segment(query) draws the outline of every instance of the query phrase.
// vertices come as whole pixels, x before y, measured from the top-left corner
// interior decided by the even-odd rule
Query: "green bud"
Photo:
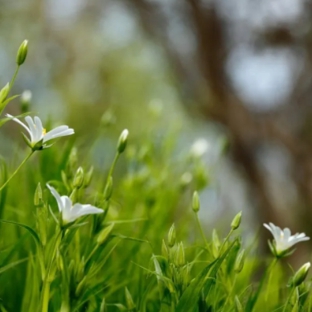
[[[177,267],[181,267],[185,265],[185,256],[184,247],[182,242],[180,242],[177,247],[176,254],[175,263]]]
[[[240,301],[238,297],[236,296],[234,297],[235,307],[235,311],[238,312],[243,312],[244,310]]]
[[[93,175],[94,168],[92,165],[86,174],[85,173],[84,183],[84,187],[88,187],[90,185]]]
[[[79,283],[76,289],[75,293],[76,297],[80,297],[86,284],[86,282],[87,276],[84,276],[82,280]]]
[[[21,95],[20,99],[21,107],[21,111],[24,113],[28,111],[29,111],[29,106],[31,101],[32,95],[31,91],[29,90],[25,90]]]
[[[233,230],[235,230],[239,228],[241,221],[242,216],[242,212],[239,212],[234,218],[231,224],[232,231]]]
[[[176,240],[176,232],[174,224],[173,223],[170,229],[169,228],[168,237],[168,245],[171,249],[175,244]]]
[[[35,191],[34,200],[34,205],[37,206],[42,206],[43,202],[43,198],[41,185],[40,182],[39,182]]]
[[[311,264],[312,263],[308,262],[301,267],[299,269],[295,274],[292,281],[291,285],[295,287],[296,287],[303,283],[305,279],[306,278],[311,265]]]
[[[8,82],[0,91],[0,103],[3,103],[7,97],[10,89],[10,85]]]
[[[123,130],[119,138],[117,146],[117,151],[119,154],[123,153],[126,147],[128,138],[129,132],[126,128],[125,130]]]
[[[193,194],[192,203],[192,208],[195,213],[197,213],[200,209],[200,203],[199,196],[197,191],[196,190]]]
[[[79,167],[76,172],[73,183],[73,187],[78,189],[82,187],[84,180],[84,171],[82,167]]]
[[[28,40],[24,40],[20,46],[18,50],[17,55],[16,62],[18,66],[22,65],[25,61],[27,55],[28,49]]]
[[[100,311],[98,312],[106,312],[107,311],[106,306],[106,302],[104,297],[103,299],[100,306]]]
[[[127,287],[126,286],[125,291],[126,303],[128,311],[133,311],[137,308],[136,307],[134,303],[131,295]]]
[[[70,196],[70,198],[73,203],[76,203],[77,201],[78,196],[78,192],[76,188],[72,191],[72,192]]]
[[[214,257],[217,258],[219,255],[219,249],[221,245],[219,237],[217,233],[216,229],[213,229],[212,234],[212,252]]]
[[[97,244],[101,245],[102,244],[104,243],[113,229],[115,224],[113,223],[112,223],[109,225],[100,232],[98,237],[97,240]]]
[[[109,200],[111,198],[113,190],[113,179],[111,175],[108,179],[107,183],[104,190],[104,198],[105,200]]]
[[[245,258],[245,251],[243,248],[239,253],[236,258],[234,270],[236,273],[240,273],[242,270],[244,266]]]
[[[164,239],[162,241],[161,252],[163,256],[167,259],[168,259],[169,253],[169,252]]]

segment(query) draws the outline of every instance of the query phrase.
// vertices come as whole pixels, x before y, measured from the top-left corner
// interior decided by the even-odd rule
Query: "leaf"
[[[196,311],[196,308],[200,294],[204,287],[209,291],[215,282],[215,277],[222,263],[228,254],[235,244],[236,239],[221,256],[206,266],[202,271],[195,279],[186,289],[182,295],[176,308],[175,312],[192,312]]]
[[[21,95],[14,95],[7,99],[3,102],[0,104],[0,116],[1,114],[6,106],[7,106],[8,103],[16,98],[20,96]],[[1,123],[0,125],[1,127]]]
[[[0,222],[4,223],[13,224],[23,228],[27,230],[31,235],[34,239],[38,246],[41,246],[41,242],[39,237],[35,230],[28,226],[24,224],[13,221],[0,219]]]
[[[1,156],[0,159],[0,185],[3,185],[6,181],[8,177],[8,173],[7,166],[5,161]],[[4,207],[6,199],[7,192],[7,188],[5,186],[4,188],[0,193],[0,219],[2,216]]]
[[[28,258],[21,259],[14,262],[10,263],[9,264],[4,266],[0,268],[0,274],[1,274],[6,271],[28,260],[30,258],[26,257]]]

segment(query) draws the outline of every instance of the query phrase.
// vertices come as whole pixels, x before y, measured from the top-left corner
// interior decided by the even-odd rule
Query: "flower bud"
[[[182,242],[180,242],[177,247],[176,254],[175,263],[177,267],[181,267],[185,265],[185,256],[184,247]]]
[[[233,230],[235,230],[239,228],[241,221],[242,216],[242,212],[239,212],[234,218],[231,224],[232,231]]]
[[[197,191],[196,190],[193,194],[192,203],[192,208],[195,213],[197,213],[200,209],[200,203],[199,196]]]
[[[133,311],[137,308],[136,307],[134,303],[131,295],[127,287],[126,286],[125,291],[126,303],[128,311]]]
[[[82,167],[79,167],[76,172],[73,183],[73,187],[78,189],[82,187],[84,180],[84,171]]]
[[[16,62],[18,66],[22,65],[25,61],[27,55],[28,49],[28,40],[24,40],[20,46],[18,50],[17,55]]]
[[[168,258],[169,252],[164,239],[163,238],[162,243],[161,250],[162,256],[166,258],[167,260]]]
[[[109,200],[111,198],[113,190],[113,179],[111,175],[108,179],[107,183],[104,190],[104,198],[105,200]]]
[[[34,200],[34,205],[37,206],[41,206],[43,203],[43,199],[42,190],[40,182],[39,182],[35,191]]]
[[[72,191],[72,192],[70,196],[71,201],[74,203],[76,203],[77,202],[78,192],[76,188]]]
[[[217,258],[219,255],[219,249],[221,244],[220,241],[219,237],[217,233],[216,229],[213,229],[212,234],[212,252],[214,257]]]
[[[92,165],[86,174],[85,173],[84,183],[84,187],[88,187],[90,185],[93,175],[94,168]]]
[[[306,277],[310,268],[311,264],[312,263],[308,262],[302,266],[295,274],[292,281],[291,285],[295,287],[300,286],[298,285],[302,284]]]
[[[169,228],[168,237],[168,245],[171,249],[175,244],[176,240],[176,232],[174,224],[173,223],[170,229]]]
[[[7,97],[10,89],[10,85],[8,82],[0,91],[0,103],[3,103]]]
[[[235,307],[235,311],[238,312],[243,312],[244,310],[240,301],[238,297],[236,296],[234,297]]]
[[[31,91],[30,90],[26,90],[21,94],[20,101],[21,105],[21,109],[22,113],[29,111],[29,106],[31,101],[32,95]]]
[[[234,270],[236,273],[240,273],[242,270],[244,266],[245,258],[245,251],[243,248],[238,255],[237,255],[235,263]]]
[[[87,276],[84,276],[82,280],[79,283],[76,289],[75,293],[76,297],[80,297],[85,286],[86,282]]]
[[[101,231],[97,239],[97,244],[99,244],[100,245],[104,243],[113,229],[115,224],[113,223],[112,223],[109,225]]]
[[[129,132],[126,128],[125,130],[123,130],[119,138],[117,146],[117,151],[119,154],[123,153],[126,147],[128,138]]]

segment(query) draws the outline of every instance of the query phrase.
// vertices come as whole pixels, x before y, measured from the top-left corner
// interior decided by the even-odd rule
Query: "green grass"
[[[111,160],[111,166],[92,167],[92,147],[87,155],[76,148],[70,138],[63,138],[52,147],[42,150],[33,146],[34,154],[12,178],[13,173],[30,151],[29,147],[19,149],[15,161],[0,159],[0,311],[147,311],[176,311],[180,312],[223,311],[311,311],[311,281],[305,281],[309,267],[304,267],[296,273],[281,263],[278,257],[261,258],[255,244],[245,246],[239,230],[244,226],[244,215],[241,223],[241,213],[233,217],[233,221],[228,227],[228,234],[220,239],[217,229],[203,229],[197,213],[200,208],[198,192],[207,185],[209,179],[201,158],[175,154],[175,134],[169,133],[160,139],[148,134],[132,142],[131,133],[127,139],[124,132],[120,138],[116,138],[116,155]],[[90,204],[103,209],[102,214],[79,217],[75,222],[66,224],[59,213],[56,201],[46,186],[47,182],[55,188],[59,194],[69,196],[74,203]],[[3,110],[8,103],[7,96],[0,96]],[[181,178],[185,172],[190,172],[192,179],[186,180]],[[3,117],[0,125],[13,121]],[[12,177],[9,183],[2,187]]]

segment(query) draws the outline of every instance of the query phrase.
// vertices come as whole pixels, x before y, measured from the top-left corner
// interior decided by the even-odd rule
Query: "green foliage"
[[[263,265],[266,261],[257,255],[257,246],[244,246],[239,230],[245,224],[240,211],[228,227],[229,232],[224,239],[219,236],[216,229],[211,229],[211,239],[207,239],[207,231],[203,230],[198,214],[200,206],[198,190],[204,188],[209,180],[201,158],[175,154],[176,134],[169,131],[161,138],[149,134],[140,141],[131,140],[131,131],[124,130],[116,142],[115,155],[111,160],[111,166],[99,167],[90,163],[90,158],[73,145],[72,141],[59,142],[50,148],[33,151],[34,156],[12,173],[2,157],[0,164],[0,283],[6,287],[0,287],[0,311],[169,311],[185,312],[218,311],[310,311],[312,302],[310,294],[311,283],[305,281],[311,264],[306,264],[294,274],[289,272],[274,258],[270,265]],[[44,186],[48,183],[57,190],[64,200],[91,205],[102,209],[101,214],[83,215],[70,222],[63,222],[64,212],[49,190]],[[115,171],[119,166],[123,169],[121,175],[116,175]],[[18,65],[22,64],[26,59],[21,53]],[[191,179],[181,178],[186,172],[190,173]],[[23,150],[18,153],[28,155]]]

